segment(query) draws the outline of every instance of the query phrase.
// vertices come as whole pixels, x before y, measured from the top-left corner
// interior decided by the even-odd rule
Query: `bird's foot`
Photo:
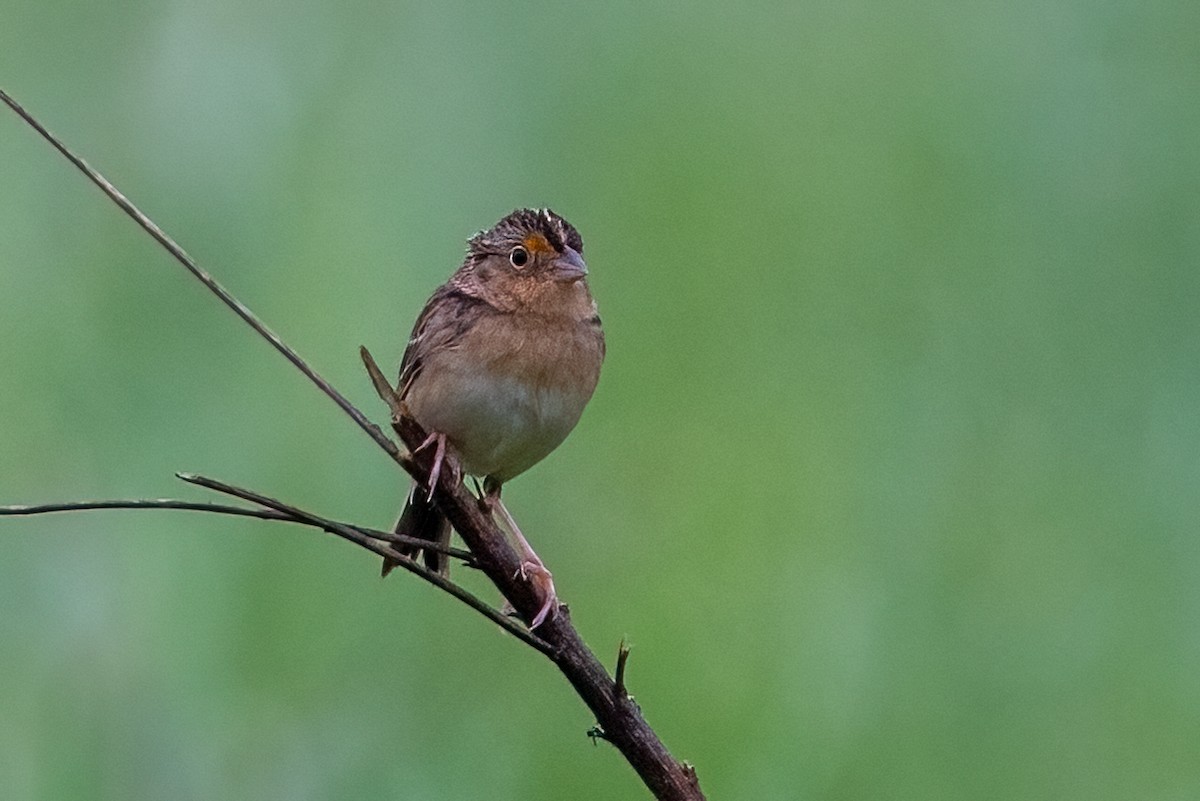
[[[540,561],[527,560],[522,563],[514,578],[519,577],[531,583],[536,593],[542,600],[541,606],[529,625],[531,631],[539,627],[548,617],[552,616],[558,605],[558,600],[551,574]]]
[[[446,447],[446,437],[443,433],[433,432],[413,451],[415,455],[432,444],[436,445],[433,463],[430,470],[427,501],[431,501],[439,479],[444,460]]]
[[[490,516],[494,514],[498,505],[500,502],[498,497],[493,495],[489,495],[481,491],[478,496],[477,503],[480,510],[485,514]]]

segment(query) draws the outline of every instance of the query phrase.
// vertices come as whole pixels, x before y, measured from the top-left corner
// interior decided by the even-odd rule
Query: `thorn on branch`
[[[601,739],[610,743],[610,738],[601,726],[598,724],[589,729],[586,734],[592,741],[593,746],[596,746]]]

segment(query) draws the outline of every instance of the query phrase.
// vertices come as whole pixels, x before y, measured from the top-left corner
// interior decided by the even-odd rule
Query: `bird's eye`
[[[520,268],[526,265],[529,259],[528,251],[523,246],[515,246],[510,253],[510,262],[515,267]]]

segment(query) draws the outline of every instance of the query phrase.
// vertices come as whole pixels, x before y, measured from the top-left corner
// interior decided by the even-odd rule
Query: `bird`
[[[575,227],[549,208],[515,210],[468,240],[465,259],[449,280],[434,291],[417,318],[401,361],[396,394],[405,411],[430,435],[418,449],[436,448],[428,488],[413,483],[394,530],[398,534],[447,546],[452,528],[432,498],[446,451],[455,454],[464,474],[482,480],[482,500],[501,516],[523,557],[522,574],[540,589],[543,604],[528,625],[537,629],[557,605],[552,578],[499,499],[503,485],[542,460],[562,443],[577,424],[597,385],[606,350],[603,326],[588,284],[581,236]],[[442,551],[402,545],[398,552],[413,559],[420,550],[427,568],[446,576],[449,557]],[[385,559],[383,576],[397,564]]]

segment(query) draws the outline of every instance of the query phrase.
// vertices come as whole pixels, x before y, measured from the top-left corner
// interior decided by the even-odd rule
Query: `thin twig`
[[[316,524],[373,552],[391,558],[407,570],[444,589],[485,614],[552,660],[598,719],[596,730],[620,751],[656,798],[701,801],[704,797],[691,764],[675,760],[635,706],[614,695],[615,686],[604,667],[575,630],[565,606],[543,623],[536,637],[522,628],[523,636],[507,626],[507,618],[496,620],[490,607],[479,608],[456,593],[457,587],[389,548],[347,526],[286,507],[265,497],[192,476],[193,482],[279,510],[293,511]],[[105,179],[73,153],[0,88],[0,99],[40,134],[191,273],[329,397],[395,461],[427,487],[431,456],[406,453],[273,333],[253,313],[205,272],[170,238]],[[434,490],[435,501],[476,558],[476,563],[526,620],[530,620],[540,601],[530,583],[521,579],[520,558],[462,483],[452,477],[460,474],[450,455]],[[392,426],[408,449],[416,448],[427,435],[414,420],[397,414],[398,408],[389,405],[393,412]]]
[[[399,566],[448,593],[491,620],[522,641],[549,656],[554,657],[554,648],[519,624],[453,582],[393,549],[377,543],[374,537],[366,536],[355,528],[311,513],[262,494],[199,475],[188,473],[176,473],[183,481],[244,500],[282,513],[295,520],[324,529],[378,555],[398,562]]]
[[[387,453],[398,460],[400,450],[386,435],[347,399],[312,368],[290,346],[285,343],[253,312],[231,294],[193,260],[177,243],[142,212],[122,193],[81,157],[77,155],[1,88],[0,99],[6,104],[77,168],[108,197],[226,305],[308,378]]]
[[[16,505],[0,506],[0,516],[28,516],[64,512],[100,510],[133,510],[148,509],[185,510],[295,523],[308,526],[315,526],[309,521],[296,518],[292,515],[267,509],[250,509],[243,507],[169,499],[119,499],[115,500],[82,501],[35,505]],[[350,523],[339,523],[371,538],[398,545],[412,546],[439,552],[461,561],[468,566],[474,566],[474,556],[468,551],[443,545],[419,538],[401,535]]]
[[[289,516],[275,511],[262,509],[250,509],[235,506],[168,499],[130,499],[126,500],[106,500],[70,502],[35,505],[14,505],[0,506],[0,516],[24,516],[76,511],[114,509],[164,509],[198,511],[270,520],[293,521]]]
[[[623,637],[619,646],[614,682],[615,694],[618,699],[624,700],[629,698],[625,685],[625,676],[626,664],[630,654],[631,648]]]
[[[460,560],[465,566],[474,567],[475,563],[474,555],[467,551],[416,537],[401,535],[376,529],[364,527],[356,524],[340,523],[338,524],[359,532],[373,539],[380,540],[393,545],[404,545],[445,554],[452,558]]]
[[[391,419],[394,424],[400,421],[404,416],[404,405],[398,394],[383,374],[373,357],[365,346],[360,346],[359,352],[372,384],[381,400],[387,405],[391,413]]]

